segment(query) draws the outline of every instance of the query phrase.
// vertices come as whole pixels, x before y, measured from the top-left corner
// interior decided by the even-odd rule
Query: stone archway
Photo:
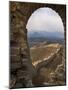
[[[32,78],[35,74],[36,73],[34,68],[31,62],[30,53],[29,54],[29,49],[27,41],[27,34],[26,25],[29,18],[32,13],[37,9],[41,7],[47,7],[51,8],[57,12],[58,12],[62,19],[64,25],[65,35],[66,36],[66,7],[65,5],[49,4],[34,3],[18,2],[12,2],[14,1],[10,2],[10,9],[9,7],[10,11],[10,88],[14,88],[18,86],[19,87],[25,87],[23,86],[25,82],[20,82],[24,79],[26,81],[27,85],[24,86],[27,87],[32,87],[32,83],[31,82]],[[21,83],[21,85],[19,86],[16,84]],[[66,43],[66,37],[65,38],[65,45]],[[29,81],[30,83],[28,86]]]

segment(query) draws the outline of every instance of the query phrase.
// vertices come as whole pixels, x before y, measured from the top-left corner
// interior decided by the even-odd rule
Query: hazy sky
[[[57,14],[59,13],[57,13],[53,10],[51,8],[47,8],[43,7],[45,8],[40,8],[35,11],[30,17],[27,23],[26,27],[28,30],[29,31],[41,31],[54,32],[59,32],[63,33],[64,31],[64,29],[62,21],[59,15]]]

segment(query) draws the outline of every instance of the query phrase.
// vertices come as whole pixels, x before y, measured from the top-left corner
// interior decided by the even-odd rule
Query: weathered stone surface
[[[11,55],[19,55],[20,54],[20,50],[19,47],[11,47],[10,52]]]
[[[50,79],[49,83],[52,85],[65,85],[65,73],[64,66],[65,65],[62,64],[58,65],[55,71],[56,72],[50,73]]]
[[[11,71],[14,71],[21,68],[22,67],[21,62],[16,63],[18,62],[16,62],[11,64],[10,65]]]
[[[10,88],[13,88],[14,87],[16,83],[16,79],[14,75],[11,75],[11,78],[9,82],[10,84]]]
[[[61,17],[62,18],[65,30],[66,33],[66,27],[65,29],[66,25],[66,16],[65,12],[66,6],[64,5],[59,5],[45,4],[31,3],[15,2],[10,2],[10,51],[11,49],[10,53],[11,51],[10,60],[11,60],[10,63],[11,61],[10,68],[10,72],[14,71],[13,72],[16,70],[16,74],[17,78],[16,79],[17,81],[15,85],[14,86],[11,84],[10,83],[11,88],[13,88],[17,87],[18,84],[18,87],[32,87],[32,78],[35,74],[35,71],[33,66],[32,65],[30,57],[29,50],[27,42],[27,33],[26,24],[28,20],[28,19],[33,12],[37,9],[43,7],[49,7],[53,9],[57,12],[58,12]],[[17,46],[21,48],[19,49],[12,49],[12,47],[17,47]],[[12,81],[15,79],[10,77]],[[26,73],[27,71],[27,68],[29,73],[28,74]],[[25,76],[24,82],[22,82],[22,81]],[[13,55],[17,55],[18,56],[13,56]],[[26,51],[25,49],[26,47]],[[20,60],[19,58],[20,56]],[[24,61],[24,65],[23,63]],[[23,73],[24,71],[24,75]],[[13,73],[12,74],[13,76]]]
[[[20,62],[20,56],[18,55],[12,55],[10,56],[11,62],[11,63]]]

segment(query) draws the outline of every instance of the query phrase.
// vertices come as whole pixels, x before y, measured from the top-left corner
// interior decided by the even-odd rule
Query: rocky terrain
[[[64,62],[63,64],[64,59],[63,54],[64,54],[63,50],[63,46],[57,43],[56,44],[52,44],[44,45],[42,43],[41,47],[40,45],[37,47],[35,46],[31,48],[31,51],[32,63],[36,69],[37,70],[37,74],[35,78],[33,78],[33,82],[36,86],[40,86],[55,85],[64,85],[65,83],[65,71]]]

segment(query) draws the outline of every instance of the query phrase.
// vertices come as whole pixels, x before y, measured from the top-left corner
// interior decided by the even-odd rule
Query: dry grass
[[[57,44],[52,44],[48,45],[43,45],[38,47],[32,48],[30,49],[30,53],[32,61],[33,62],[37,61],[38,60],[44,60],[42,59],[46,58],[52,54],[50,53],[53,53],[57,50],[58,46],[56,47]]]

